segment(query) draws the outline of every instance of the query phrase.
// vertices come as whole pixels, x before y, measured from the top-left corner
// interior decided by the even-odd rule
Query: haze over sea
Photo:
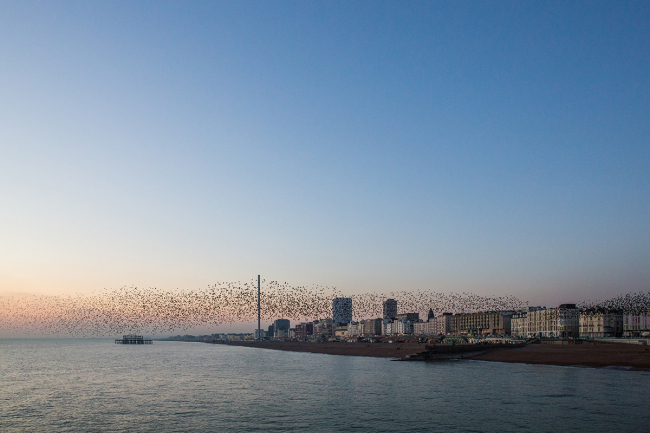
[[[386,359],[309,354],[196,343],[158,342],[145,346],[116,345],[110,339],[2,339],[0,345],[0,432],[45,432],[131,431],[135,432],[186,431],[344,432],[351,431],[394,432],[436,431],[514,432],[603,431],[638,432],[647,430],[647,403],[650,399],[650,372],[461,361],[432,363],[394,362]]]

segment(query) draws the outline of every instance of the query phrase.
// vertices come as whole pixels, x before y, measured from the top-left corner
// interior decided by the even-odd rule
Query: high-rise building
[[[334,298],[332,302],[333,318],[333,322],[336,324],[346,324],[346,325],[352,321],[352,298]]]
[[[386,299],[383,303],[383,318],[388,319],[394,319],[397,315],[397,301],[393,299]]]
[[[275,320],[273,325],[274,335],[276,337],[289,337],[290,321],[289,319],[278,319],[276,320]]]

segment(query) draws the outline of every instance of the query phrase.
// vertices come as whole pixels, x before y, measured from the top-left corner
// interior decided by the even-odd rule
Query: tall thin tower
[[[260,288],[260,275],[258,275],[258,300],[257,298],[258,304],[258,336],[257,334],[258,340],[261,340],[261,304],[260,299],[261,295]]]

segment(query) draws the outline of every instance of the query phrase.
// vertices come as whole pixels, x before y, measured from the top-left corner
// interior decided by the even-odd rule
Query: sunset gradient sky
[[[650,2],[361,2],[3,1],[0,8],[0,295],[85,293],[128,285],[166,289],[193,289],[221,281],[249,281],[257,276],[302,285],[334,286],[346,294],[412,289],[514,296],[548,306],[650,289]]]

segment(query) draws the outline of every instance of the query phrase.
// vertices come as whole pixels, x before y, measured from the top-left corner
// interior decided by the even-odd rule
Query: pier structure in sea
[[[152,340],[150,339],[145,339],[140,335],[130,334],[128,335],[123,335],[122,339],[117,339],[115,340],[115,344],[152,344]]]

